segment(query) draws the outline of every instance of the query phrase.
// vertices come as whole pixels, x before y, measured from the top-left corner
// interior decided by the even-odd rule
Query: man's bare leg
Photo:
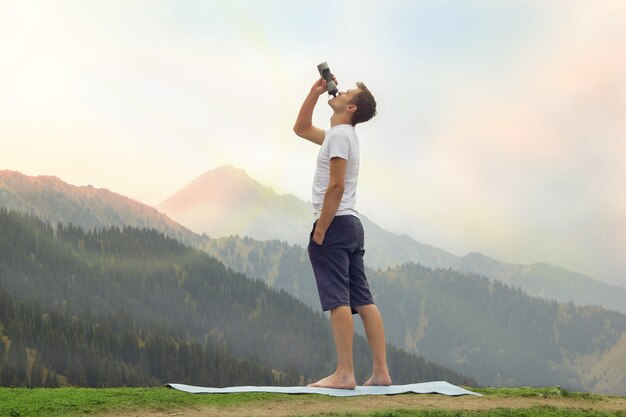
[[[335,373],[314,383],[307,385],[313,387],[354,389],[356,385],[353,364],[353,352],[352,350],[354,329],[351,308],[348,306],[340,306],[331,310],[331,325],[336,348],[338,361]]]
[[[375,304],[366,305],[355,308],[361,317],[365,330],[369,345],[373,353],[373,370],[372,375],[369,380],[364,383],[365,386],[372,385],[390,385],[392,381],[389,374],[386,358],[386,347],[383,322],[379,310]]]

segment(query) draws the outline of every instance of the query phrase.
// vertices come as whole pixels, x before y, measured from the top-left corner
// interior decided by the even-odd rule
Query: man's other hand
[[[312,239],[316,244],[321,246],[323,243],[325,237],[325,233],[324,233],[320,231],[316,228],[313,234]]]

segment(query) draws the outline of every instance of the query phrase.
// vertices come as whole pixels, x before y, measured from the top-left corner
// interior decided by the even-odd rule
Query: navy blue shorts
[[[364,231],[359,218],[351,215],[341,215],[334,218],[327,231],[323,242],[321,246],[312,241],[312,236],[317,222],[314,223],[309,239],[308,251],[315,277],[323,312],[339,306],[351,306],[353,315],[357,313],[354,307],[373,304],[373,300],[366,277],[363,258],[364,254]]]

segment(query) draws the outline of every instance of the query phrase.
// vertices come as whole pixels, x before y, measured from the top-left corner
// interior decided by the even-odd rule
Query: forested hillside
[[[432,269],[412,263],[381,271],[368,270],[369,281],[376,301],[383,314],[389,342],[456,370],[473,376],[483,385],[559,385],[573,389],[591,390],[600,385],[603,392],[626,393],[626,381],[609,372],[587,379],[588,370],[611,350],[626,331],[626,315],[594,306],[582,307],[529,296],[520,289],[481,276],[444,269]],[[311,267],[305,249],[278,241],[260,242],[244,238],[207,239],[204,248],[226,264],[245,273],[259,278],[278,289],[284,289],[315,308],[319,306]],[[619,347],[610,354],[626,360],[626,351]],[[578,364],[585,357],[585,367]]]
[[[412,263],[378,273],[374,288],[382,311],[389,323],[388,330],[390,342],[398,343],[410,350],[475,376],[478,380],[507,385],[531,385],[537,381],[549,385],[555,384],[580,389],[589,389],[582,382],[581,370],[576,368],[575,360],[592,352],[599,357],[615,345],[626,330],[626,315],[597,307],[578,307],[571,303],[563,304],[529,296],[519,289],[488,279],[447,270],[432,270]],[[410,322],[415,315],[420,319],[408,328],[396,324]],[[613,381],[620,392],[624,389],[620,381]]]
[[[98,387],[107,386],[138,386],[163,384],[169,381],[178,381],[189,384],[205,384],[215,386],[258,384],[296,384],[299,378],[296,374],[273,373],[271,369],[260,366],[254,359],[243,360],[234,357],[222,343],[218,343],[209,338],[202,344],[188,341],[185,334],[179,334],[159,324],[138,326],[132,316],[120,311],[116,313],[95,314],[85,309],[79,316],[61,308],[53,310],[45,309],[36,303],[25,301],[14,303],[10,294],[0,288],[0,378],[0,386],[36,386],[53,387],[67,385]]]
[[[35,359],[56,374],[69,378],[65,370],[53,367],[43,355],[45,348],[32,332],[14,333],[24,315],[71,318],[70,324],[82,319],[85,326],[104,326],[119,314],[132,318],[126,330],[136,335],[137,350],[145,349],[151,333],[141,333],[147,328],[175,329],[174,345],[199,343],[205,350],[213,346],[225,346],[238,358],[255,358],[261,365],[250,362],[265,379],[264,366],[285,373],[285,383],[291,383],[293,374],[302,382],[323,376],[334,369],[334,352],[327,320],[287,293],[269,288],[263,281],[254,281],[230,270],[206,253],[186,247],[156,231],[131,228],[113,228],[87,232],[70,225],[51,226],[33,217],[0,209],[0,285],[19,309],[13,320],[3,321],[4,354],[14,358],[3,369],[28,365],[34,359],[27,353],[34,349],[39,353]],[[472,380],[390,346],[388,350],[392,375],[397,383],[442,379],[456,384]],[[354,340],[358,381],[363,381],[370,371],[368,346],[361,337]],[[111,363],[120,364],[116,341],[112,339],[112,350],[101,357],[112,355]],[[59,330],[58,354],[63,355],[63,342]],[[161,378],[171,374],[148,373],[150,377]],[[23,302],[32,304],[34,313],[29,313]],[[85,345],[98,344],[86,335]],[[85,361],[84,367],[96,366],[92,361]],[[132,370],[138,372],[147,369],[140,367]],[[258,377],[253,383],[263,383]]]

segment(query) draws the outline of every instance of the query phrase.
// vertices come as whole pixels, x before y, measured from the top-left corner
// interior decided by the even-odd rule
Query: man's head
[[[338,96],[330,100],[329,103],[335,113],[346,113],[346,116],[350,117],[351,123],[354,126],[359,123],[366,122],[376,115],[376,101],[369,89],[361,82],[356,82],[356,89],[351,89],[345,92],[339,92]]]

